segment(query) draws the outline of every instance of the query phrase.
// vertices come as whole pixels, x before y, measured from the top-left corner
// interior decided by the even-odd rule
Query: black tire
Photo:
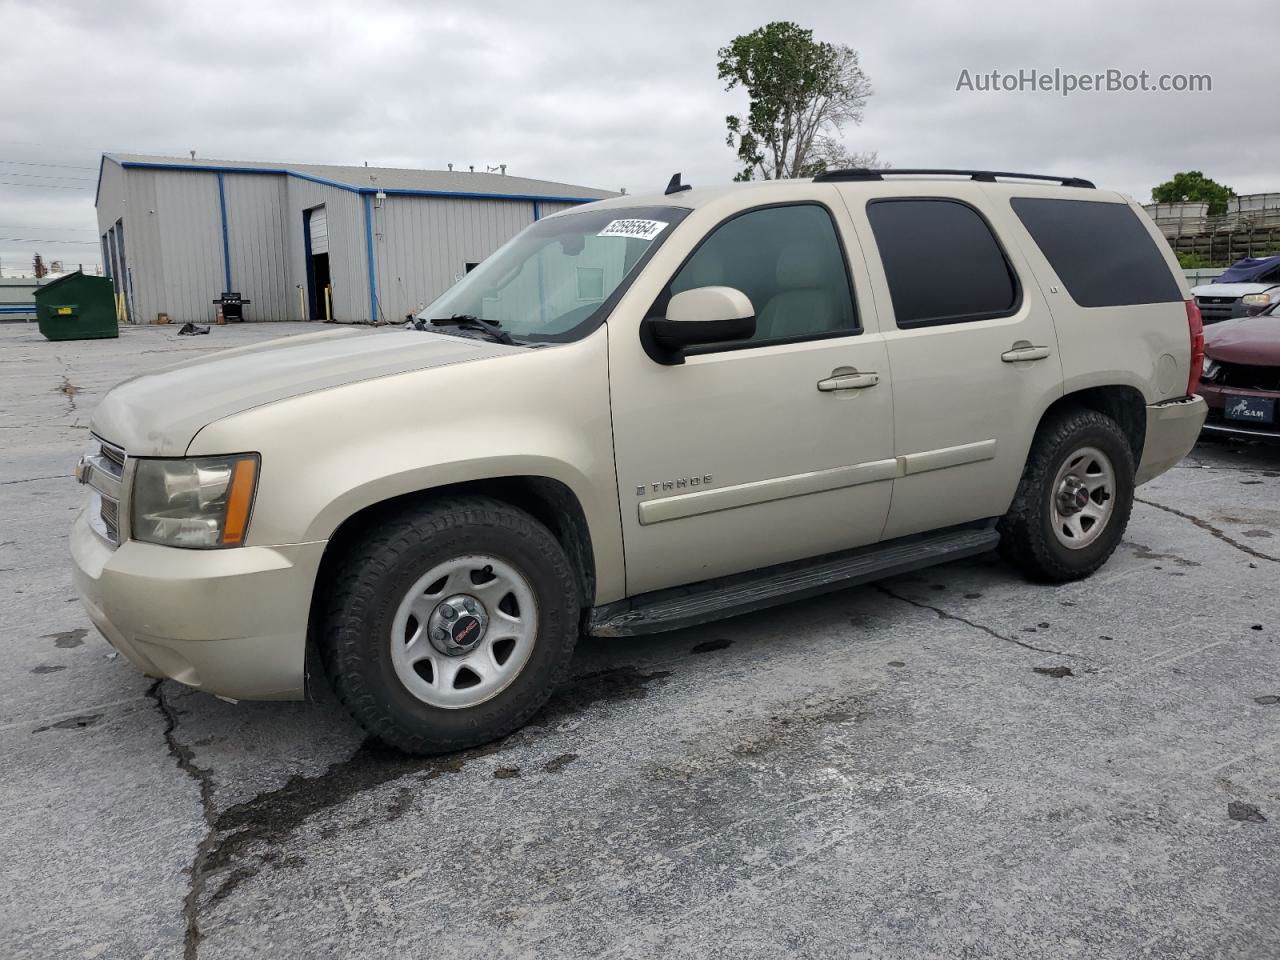
[[[1104,564],[1120,543],[1132,509],[1135,471],[1134,454],[1122,429],[1114,419],[1090,409],[1070,409],[1053,415],[1042,424],[1034,440],[1015,498],[1007,514],[999,521],[1000,551],[1004,558],[1030,578],[1050,582],[1067,582],[1088,576]],[[1063,545],[1053,531],[1051,486],[1067,457],[1086,445],[1096,447],[1108,456],[1114,468],[1116,488],[1110,515],[1101,533],[1087,546],[1076,550]]]
[[[488,497],[449,497],[409,508],[378,526],[352,547],[335,577],[320,642],[325,665],[337,696],[366,731],[408,754],[431,754],[455,751],[499,739],[528,722],[564,680],[578,636],[580,602],[574,574],[566,554],[548,529],[524,511]],[[414,581],[440,562],[471,553],[491,554],[518,569],[534,591],[538,610],[536,638],[527,663],[505,689],[476,706],[455,709],[433,706],[413,695],[398,678],[391,660],[389,637],[396,609]]]

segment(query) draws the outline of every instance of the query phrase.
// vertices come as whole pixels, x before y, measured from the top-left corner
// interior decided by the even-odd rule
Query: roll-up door
[[[327,221],[325,207],[321,206],[311,211],[309,220],[311,255],[323,254],[328,252],[328,242]]]

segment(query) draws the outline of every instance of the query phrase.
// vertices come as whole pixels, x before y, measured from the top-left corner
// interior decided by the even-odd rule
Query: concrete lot
[[[228,327],[191,339],[170,328],[129,328],[118,341],[45,343],[32,326],[0,325],[0,634],[6,653],[0,679],[0,957],[267,957],[999,957],[1004,958],[1277,957],[1280,941],[1280,449],[1209,444],[1141,491],[1123,547],[1092,580],[1058,588],[1028,585],[991,556],[655,640],[583,641],[571,680],[537,722],[498,745],[443,759],[410,760],[370,744],[337,706],[227,703],[137,675],[93,630],[71,592],[65,536],[81,496],[71,476],[95,404],[116,380],[199,352],[308,329],[305,324]]]

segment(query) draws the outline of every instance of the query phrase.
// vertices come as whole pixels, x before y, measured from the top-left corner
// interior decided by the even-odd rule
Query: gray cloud
[[[86,4],[72,0],[0,0],[0,23],[10,35],[28,39],[6,49],[5,110],[0,117],[0,159],[94,166],[103,149],[183,155],[192,148],[205,157],[437,167],[507,163],[512,173],[637,192],[659,188],[677,168],[693,183],[727,180],[737,167],[724,139],[723,117],[745,105],[741,94],[726,94],[715,76],[716,49],[735,35],[774,19],[795,19],[826,39],[854,45],[876,89],[862,126],[845,131],[851,148],[876,151],[896,166],[976,166],[1078,174],[1146,199],[1150,186],[1180,169],[1201,169],[1245,193],[1280,188],[1275,162],[1280,134],[1267,120],[1277,68],[1265,31],[1214,23],[1214,12],[1186,2],[1079,2],[1064,8],[1004,0],[984,5],[867,0],[858,4],[737,2],[731,6],[663,2],[561,6],[504,0],[474,5],[372,0],[356,5],[307,0],[188,4],[138,0]],[[0,192],[0,236],[94,240],[91,182],[35,179],[35,175],[94,177],[92,170],[0,164]],[[1212,73],[1213,92],[1200,94],[1085,94],[956,92],[959,73],[1057,68],[1082,73],[1114,68],[1129,72]],[[95,245],[41,244],[46,258],[97,260]],[[1231,22],[1269,22],[1270,4],[1248,0],[1232,7]],[[0,240],[0,262],[11,268],[33,245]]]

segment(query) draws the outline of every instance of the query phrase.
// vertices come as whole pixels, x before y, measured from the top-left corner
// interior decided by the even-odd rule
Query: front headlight
[[[1268,293],[1256,293],[1245,295],[1241,298],[1243,304],[1247,306],[1256,305],[1269,305],[1272,301],[1272,295]]]
[[[200,548],[216,548],[242,545],[246,533],[257,480],[259,459],[256,454],[174,460],[137,459],[131,509],[132,521],[131,530],[133,539],[170,546]]]
[[[1202,379],[1212,381],[1217,375],[1220,369],[1218,361],[1214,360],[1207,356],[1204,356],[1202,364]]]

